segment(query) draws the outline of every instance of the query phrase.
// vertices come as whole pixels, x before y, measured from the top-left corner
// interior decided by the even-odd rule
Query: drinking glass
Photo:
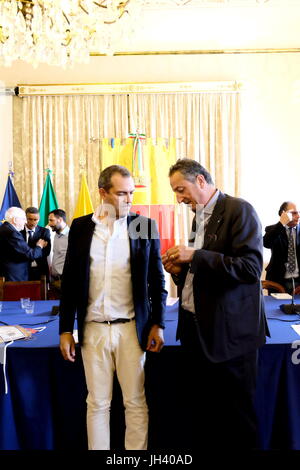
[[[22,298],[20,298],[20,301],[22,309],[25,309],[26,305],[26,303],[27,305],[29,301],[30,303],[30,298],[26,297]]]
[[[29,301],[25,306],[25,310],[26,314],[33,314],[34,312],[35,303],[31,301]]]

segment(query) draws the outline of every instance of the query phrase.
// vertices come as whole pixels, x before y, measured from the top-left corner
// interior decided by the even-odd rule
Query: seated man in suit
[[[47,241],[47,246],[42,249],[42,256],[39,258],[29,263],[29,280],[40,280],[41,276],[44,274],[49,282],[49,268],[47,258],[51,250],[51,241],[50,232],[48,228],[42,227],[38,225],[39,220],[40,218],[38,209],[34,207],[28,207],[25,212],[27,221],[24,228],[21,232],[25,240],[32,249],[35,246],[38,239],[42,239]]]
[[[25,212],[21,208],[15,207],[10,207],[5,214],[5,221],[0,227],[0,275],[4,276],[6,281],[24,281],[29,280],[29,261],[32,261],[42,257],[42,249],[47,246],[47,241],[40,239],[37,240],[35,246],[31,248],[28,245],[21,234],[20,231],[24,229],[26,218]]]
[[[265,228],[265,234],[263,238],[264,248],[271,248],[271,258],[266,270],[266,279],[272,281],[282,284],[289,293],[293,293],[293,283],[296,288],[300,283],[299,269],[300,263],[300,232],[298,227],[300,218],[298,209],[295,203],[287,201],[280,206],[279,213],[280,218],[278,222]]]

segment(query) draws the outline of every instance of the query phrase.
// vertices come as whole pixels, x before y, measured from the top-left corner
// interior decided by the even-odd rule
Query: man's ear
[[[106,192],[104,188],[99,188],[99,190],[100,198],[103,199],[105,198]]]
[[[206,181],[203,175],[202,174],[198,174],[196,178],[196,181],[199,185],[201,189],[205,186]]]

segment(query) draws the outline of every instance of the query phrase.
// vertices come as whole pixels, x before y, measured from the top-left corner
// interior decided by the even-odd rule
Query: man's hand
[[[189,263],[192,261],[194,255],[195,249],[190,247],[186,247],[185,245],[177,245],[167,250],[166,255],[168,260],[172,263],[176,265],[176,264]]]
[[[280,221],[283,226],[286,226],[290,221],[291,223],[292,218],[292,214],[288,213],[290,212],[283,211],[280,217]]]
[[[75,361],[75,343],[74,338],[72,333],[67,332],[60,334],[60,349],[63,356],[65,360],[67,360],[73,362]]]
[[[164,344],[164,342],[163,329],[161,328],[157,325],[153,325],[151,329],[149,334],[148,339],[146,350],[148,351],[155,352],[160,352]]]
[[[36,244],[36,246],[38,246],[43,249],[44,248],[48,245],[48,242],[42,239],[39,239]]]
[[[173,274],[175,275],[180,273],[182,269],[182,266],[178,264],[174,264],[170,259],[167,254],[168,253],[166,253],[162,255],[162,262],[165,270],[171,274]]]

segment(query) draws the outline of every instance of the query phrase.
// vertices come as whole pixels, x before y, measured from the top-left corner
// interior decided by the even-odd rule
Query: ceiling
[[[300,0],[150,0],[146,0],[133,35],[123,40],[118,50],[118,54],[124,55],[195,54],[201,54],[211,52],[245,52],[251,50],[291,50],[300,48]],[[0,67],[0,79],[6,86],[18,83],[22,75],[21,83],[39,83],[39,72],[47,70],[48,77],[57,67],[41,66],[36,69],[22,61],[17,61],[10,67]],[[90,65],[84,65],[87,78],[90,82],[99,81],[95,66],[97,58],[103,64],[103,57],[92,57]],[[66,82],[70,81],[70,75],[65,71]],[[45,71],[42,77],[45,84]],[[95,69],[95,79],[92,73]]]

